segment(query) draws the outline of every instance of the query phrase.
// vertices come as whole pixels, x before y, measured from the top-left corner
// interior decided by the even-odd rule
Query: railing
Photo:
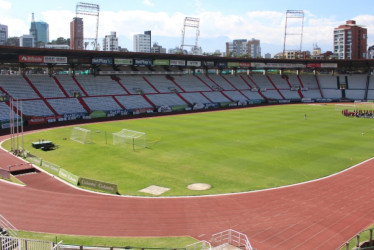
[[[253,250],[253,249],[249,241],[247,236],[244,234],[239,232],[232,229],[228,229],[228,230],[212,235],[212,241],[211,239],[212,246],[219,246],[225,244],[229,244],[233,246],[247,250]]]
[[[201,250],[210,249],[208,250],[212,249],[211,246],[212,245],[208,242],[203,240],[198,242],[197,242],[189,245],[185,247],[186,249],[187,250]]]
[[[337,250],[348,250],[356,247],[357,248],[362,247],[359,245],[361,245],[366,242],[366,245],[361,249],[374,249],[374,243],[373,232],[374,228],[372,228],[362,231],[345,242],[338,247]]]
[[[17,237],[17,233],[18,231],[15,226],[14,226],[0,214],[0,228],[2,228],[6,230],[7,230],[7,231],[10,236]]]
[[[58,250],[60,248],[53,248],[54,246],[54,242],[35,240],[18,238],[14,237],[2,236],[0,236],[0,249],[3,250],[15,250],[13,249],[22,250],[50,250],[54,249]]]

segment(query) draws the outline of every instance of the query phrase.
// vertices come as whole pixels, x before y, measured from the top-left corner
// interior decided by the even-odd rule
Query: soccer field
[[[24,139],[27,150],[43,159],[54,163],[79,176],[117,184],[120,194],[141,196],[148,195],[138,191],[154,184],[171,189],[161,196],[217,194],[257,190],[297,183],[326,176],[347,168],[373,156],[374,134],[374,119],[345,117],[331,105],[293,105],[271,106],[203,113],[199,113],[83,125],[79,127],[92,130],[92,144],[83,144],[70,140],[72,126],[44,131],[26,135]],[[147,148],[132,150],[132,146],[123,146],[113,145],[112,134],[124,128],[144,132],[147,137]],[[45,152],[31,147],[31,143],[40,139],[50,140],[59,145],[58,149]],[[203,191],[189,190],[187,186],[193,183],[208,183],[212,188]],[[9,141],[2,146],[9,148]]]

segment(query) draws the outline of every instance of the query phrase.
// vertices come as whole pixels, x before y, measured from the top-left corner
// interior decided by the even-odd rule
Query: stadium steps
[[[82,86],[74,76],[72,76],[73,81],[74,81],[85,96],[90,96],[88,94]]]
[[[120,103],[116,97],[116,96],[113,95],[112,97],[116,103],[120,106],[122,110],[125,110],[125,107],[121,104],[123,103]]]
[[[151,85],[151,87],[156,93],[160,93],[156,87],[144,76],[141,78],[145,79],[143,80],[147,82],[150,87]]]
[[[212,91],[214,90],[208,85],[210,84],[208,84],[202,79],[198,76],[195,77],[198,79],[203,83]],[[219,86],[218,84],[217,86]]]
[[[231,85],[234,90],[238,90],[234,84],[223,75],[220,75],[227,83]]]
[[[247,86],[251,89],[252,89],[252,87],[242,75],[240,75],[240,77]]]
[[[58,80],[56,76],[53,76],[53,78],[56,83],[62,92],[65,96],[67,99],[69,96],[69,95],[63,87],[59,80]]]
[[[324,98],[324,96],[321,89],[319,81],[317,75],[315,75],[315,79],[319,90],[322,98]]]
[[[298,80],[302,88],[304,88],[304,85],[299,75],[297,75]]]
[[[220,91],[221,94],[225,97],[232,102],[235,101],[223,92],[225,91]]]
[[[367,100],[368,99],[368,95],[370,80],[370,75],[368,75],[367,78],[365,88],[364,100]]]
[[[28,174],[35,174],[40,172],[40,171],[32,167],[26,168],[28,167],[19,167],[21,168],[17,167],[17,168],[12,167],[10,171],[10,173],[14,176],[16,176]]]
[[[156,108],[156,105],[145,95],[143,95],[144,99],[154,108]]]
[[[214,103],[211,99],[206,96],[203,92],[200,92],[201,95],[207,99],[210,103]]]
[[[269,81],[281,97],[282,99],[286,99],[285,98],[278,88],[277,87],[270,77],[266,74],[266,76]]]
[[[173,77],[172,79],[168,79],[171,81],[181,90],[184,92],[186,92],[175,80]]]
[[[214,86],[215,84],[220,90],[224,90],[224,88],[210,77],[208,76],[210,75],[206,75],[207,80],[208,78],[213,84],[214,82]]]
[[[176,93],[179,97],[180,98],[186,103],[189,105],[192,105],[189,101],[184,98],[180,93]]]
[[[263,94],[258,86],[252,78],[248,75],[247,76],[252,82],[256,87],[257,89],[258,94],[266,101],[269,99],[264,95]]]
[[[125,92],[127,95],[130,95],[130,93],[125,86],[121,83],[120,78],[118,78],[114,80],[119,84],[119,85]]]
[[[227,243],[220,246],[210,248],[213,250],[240,250],[238,249],[242,250],[242,248],[239,248],[234,246]]]
[[[54,108],[49,104],[45,98],[39,91],[27,76],[24,76],[24,78],[26,81],[34,91],[40,98],[50,110],[53,114],[57,116],[58,114]]]
[[[87,113],[91,113],[89,112],[91,111],[89,107],[85,102],[82,97],[79,97],[77,98],[79,102],[87,112]]]

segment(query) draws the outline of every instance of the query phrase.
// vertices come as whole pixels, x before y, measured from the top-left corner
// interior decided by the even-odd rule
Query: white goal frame
[[[72,140],[83,144],[87,144],[92,143],[92,135],[91,130],[82,128],[80,127],[73,127],[72,132],[70,138]]]
[[[345,103],[335,104],[335,111],[341,111],[346,109],[350,111],[366,110],[370,110],[373,111],[374,109],[374,102],[357,102],[357,101],[353,103]]]
[[[147,142],[146,137],[146,133],[127,129],[122,129],[121,131],[114,133],[112,133],[113,139],[113,145],[125,145],[127,144],[132,145],[133,150],[135,150],[136,146],[138,148],[146,148]]]

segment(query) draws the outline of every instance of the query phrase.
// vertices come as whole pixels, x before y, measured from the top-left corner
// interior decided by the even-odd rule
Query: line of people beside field
[[[371,110],[360,110],[348,111],[348,109],[344,109],[346,110],[342,110],[342,114],[347,117],[356,117],[361,118],[359,117],[369,118],[373,118],[373,111]]]

